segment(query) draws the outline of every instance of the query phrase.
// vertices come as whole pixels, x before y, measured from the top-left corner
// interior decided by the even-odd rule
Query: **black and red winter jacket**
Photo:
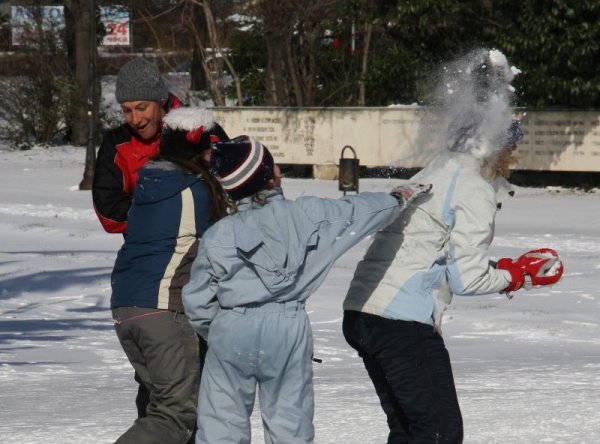
[[[104,229],[111,233],[125,233],[127,228],[127,217],[138,176],[138,171],[149,160],[157,155],[159,151],[160,134],[151,140],[146,141],[139,138],[136,134],[126,123],[105,133],[97,156],[92,189],[92,196],[95,211]],[[211,130],[203,134],[208,148],[211,141],[220,140],[228,140],[228,136],[216,122]],[[168,102],[169,109],[174,109],[181,106],[181,102],[175,96],[171,96]]]

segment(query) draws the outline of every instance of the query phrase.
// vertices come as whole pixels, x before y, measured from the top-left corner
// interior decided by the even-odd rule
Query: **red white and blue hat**
[[[216,143],[211,158],[211,171],[218,177],[223,188],[230,195],[233,200],[238,200],[252,195],[263,189],[268,182],[273,178],[274,160],[268,149],[252,136],[241,135],[229,141]]]

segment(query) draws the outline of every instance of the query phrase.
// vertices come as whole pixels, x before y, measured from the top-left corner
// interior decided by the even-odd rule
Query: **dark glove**
[[[402,185],[395,187],[391,190],[390,195],[397,199],[400,206],[404,208],[411,204],[416,198],[427,193],[431,190],[432,186],[431,184],[418,184],[410,183],[408,184]]]

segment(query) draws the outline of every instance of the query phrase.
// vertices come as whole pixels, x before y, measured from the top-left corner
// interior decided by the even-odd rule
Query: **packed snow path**
[[[48,443],[53,444],[112,443],[135,418],[133,371],[116,338],[109,309],[111,268],[122,239],[103,232],[92,211],[90,192],[76,190],[83,173],[85,150],[67,147],[25,152],[0,151],[0,403],[0,441],[4,444]],[[444,319],[444,333],[452,360],[464,419],[466,444],[526,444],[530,443],[593,444],[600,442],[600,342],[598,286],[600,271],[600,194],[581,194],[555,190],[520,190],[516,197],[504,205],[497,218],[497,235],[491,252],[497,256],[515,256],[531,248],[546,246],[559,250],[565,263],[565,277],[555,288],[518,292],[512,301],[498,294],[484,297],[456,297]],[[344,342],[341,332],[342,300],[358,260],[368,244],[367,240],[341,258],[308,306],[315,336],[315,356],[324,360],[315,366],[316,408],[316,442],[322,444],[385,443],[387,427],[375,394],[360,360]],[[336,181],[285,179],[284,190],[290,199],[306,194],[339,197]],[[361,180],[360,190],[389,190],[401,180]],[[257,406],[253,420],[253,442],[263,442]]]

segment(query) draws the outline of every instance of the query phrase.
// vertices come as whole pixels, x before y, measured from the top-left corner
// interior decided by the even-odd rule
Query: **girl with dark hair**
[[[210,144],[216,141],[210,130],[213,124],[212,116],[205,110],[181,107],[165,116],[159,154],[141,169],[128,216],[128,229],[124,244],[118,254],[112,274],[112,289],[111,306],[118,338],[133,367],[151,394],[145,417],[138,418],[130,428],[118,439],[116,443],[184,443],[192,438],[196,422],[196,410],[200,375],[206,344],[191,327],[182,305],[181,289],[188,282],[191,265],[197,253],[198,241],[207,228],[227,213],[227,198],[218,180],[209,173]]]
[[[428,192],[430,186],[410,184],[393,189],[391,193],[364,193],[335,200],[305,196],[293,201],[283,196],[280,171],[268,149],[253,137],[241,136],[227,142],[216,144],[210,163],[223,187],[237,206],[237,212],[224,218],[210,228],[200,242],[199,251],[192,267],[190,280],[183,290],[184,305],[193,328],[208,341],[209,347],[202,376],[198,416],[197,444],[251,443],[250,415],[258,392],[266,443],[314,443],[312,361],[313,342],[305,302],[320,286],[336,259],[365,237],[392,222],[419,196]]]

